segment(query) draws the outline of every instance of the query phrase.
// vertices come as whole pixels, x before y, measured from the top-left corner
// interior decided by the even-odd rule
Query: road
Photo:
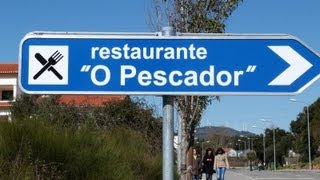
[[[252,171],[241,169],[228,169],[225,175],[225,179],[228,180],[320,180],[320,171],[308,171],[304,170],[300,171],[296,170],[292,171],[275,171],[277,172],[271,171],[258,171],[256,170]]]

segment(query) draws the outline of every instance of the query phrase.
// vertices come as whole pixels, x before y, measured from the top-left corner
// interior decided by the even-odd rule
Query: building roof
[[[11,107],[12,106],[11,103],[7,102],[0,102],[0,107]]]
[[[225,147],[221,148],[227,153],[228,152],[234,149],[226,147]]]
[[[127,96],[123,95],[62,95],[59,100],[59,103],[67,105],[79,105],[96,106],[100,106],[108,102],[108,103],[122,100]]]
[[[5,74],[14,74],[18,73],[18,64],[12,63],[6,63],[2,64],[1,62],[0,67],[0,73]]]

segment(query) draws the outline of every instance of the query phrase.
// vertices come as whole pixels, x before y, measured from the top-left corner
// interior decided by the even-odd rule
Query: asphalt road
[[[252,171],[241,169],[228,169],[225,175],[225,180],[320,180],[320,171],[310,171],[304,170],[284,171],[275,171],[277,172],[271,171],[258,171],[256,170]]]

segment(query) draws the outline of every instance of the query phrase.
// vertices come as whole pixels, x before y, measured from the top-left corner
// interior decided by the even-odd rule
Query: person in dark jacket
[[[192,176],[192,180],[198,180],[202,178],[198,175],[200,175],[201,163],[201,159],[199,155],[198,154],[196,149],[193,149],[192,164],[192,172],[191,170]]]
[[[214,172],[213,166],[214,162],[214,157],[215,159],[214,155],[213,150],[212,148],[208,148],[207,150],[206,148],[206,152],[203,158],[203,171],[206,175],[206,180],[212,180],[212,175]]]

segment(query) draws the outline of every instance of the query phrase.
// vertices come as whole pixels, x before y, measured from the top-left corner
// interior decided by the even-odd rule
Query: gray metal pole
[[[264,160],[263,164],[265,165],[266,161],[266,157],[265,144],[265,132],[263,135],[263,144],[264,156]]]
[[[310,128],[309,113],[309,109],[307,104],[306,109],[307,107],[307,120],[308,136],[308,148],[309,164],[309,170],[312,170],[312,166],[311,153],[311,148],[310,133]]]
[[[182,134],[181,122],[181,118],[179,114],[178,117],[178,124],[179,122],[178,131],[178,142],[177,157],[177,162],[178,160],[177,164],[178,174],[182,173],[181,172],[181,157],[182,153],[181,150]]]
[[[173,147],[174,126],[173,111],[173,104],[174,100],[173,96],[163,96],[163,130],[162,128],[163,137],[163,180],[173,180],[173,174],[174,176],[173,168],[174,170]]]
[[[172,96],[163,96],[163,125],[162,129],[163,137],[163,161],[162,165],[163,175],[163,180],[173,180],[174,178],[174,157],[173,151],[174,123],[174,97]],[[161,36],[174,36],[175,34],[172,27],[164,27],[161,32]]]

